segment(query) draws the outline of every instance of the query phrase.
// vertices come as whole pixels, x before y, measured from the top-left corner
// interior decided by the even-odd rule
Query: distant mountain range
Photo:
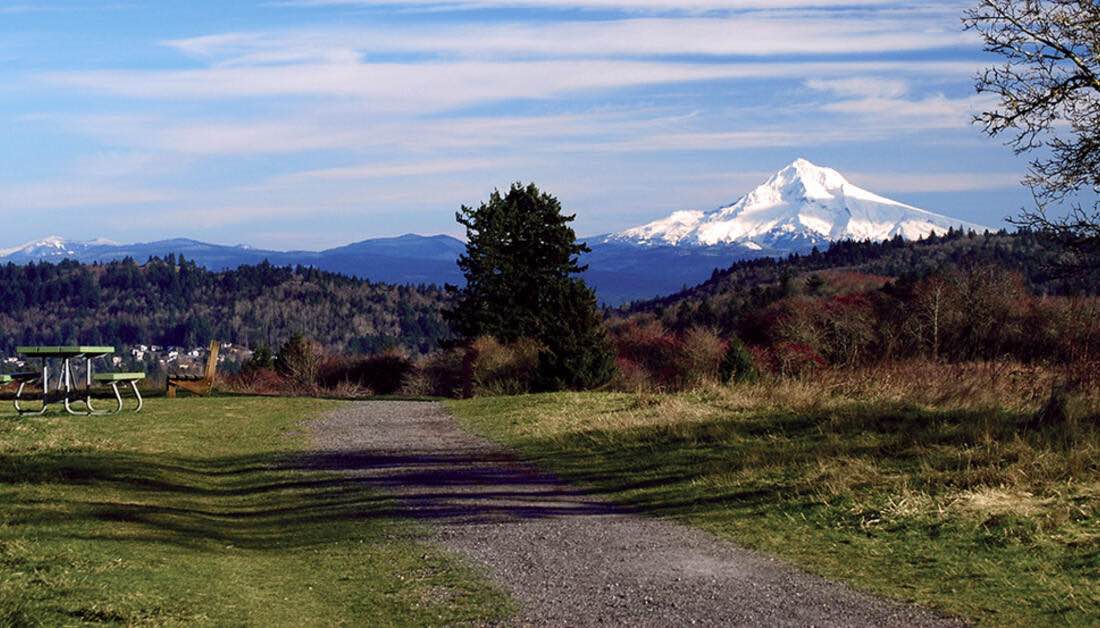
[[[591,267],[585,277],[596,289],[604,303],[616,304],[668,294],[708,279],[715,268],[724,268],[739,260],[801,253],[845,239],[880,241],[898,236],[911,241],[951,229],[981,232],[987,228],[887,199],[850,183],[839,172],[798,159],[733,204],[711,211],[678,211],[665,218],[624,231],[587,238],[592,251],[583,261]],[[372,239],[324,251],[278,251],[211,244],[184,238],[137,244],[118,244],[104,240],[80,242],[51,237],[9,249],[0,249],[0,262],[26,263],[31,261],[73,259],[84,262],[106,261],[130,257],[140,262],[154,256],[181,255],[205,267],[218,271],[267,260],[276,265],[306,265],[381,282],[406,284],[463,282],[455,261],[465,248],[463,241],[446,235],[424,236],[410,234],[397,237]]]
[[[58,261],[70,259],[87,263],[117,260],[129,257],[141,263],[152,257],[165,257],[169,254],[180,255],[210,270],[223,270],[268,261],[276,265],[304,265],[380,282],[397,284],[460,283],[463,279],[454,261],[465,248],[464,242],[449,236],[422,236],[410,234],[397,237],[372,239],[323,251],[278,251],[253,248],[246,245],[221,245],[180,238],[145,243],[119,244],[105,240],[73,241],[54,236],[8,249],[0,249],[0,262],[8,261],[20,264],[36,261]]]

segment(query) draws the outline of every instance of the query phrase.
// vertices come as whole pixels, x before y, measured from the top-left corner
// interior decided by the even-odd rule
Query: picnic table
[[[119,384],[130,384],[137,400],[136,412],[142,410],[143,402],[136,383],[145,377],[144,373],[116,373],[94,374],[93,360],[113,354],[115,348],[107,346],[25,346],[16,348],[16,352],[26,358],[41,360],[41,372],[18,373],[12,376],[20,384],[14,402],[15,408],[20,415],[44,415],[50,406],[50,360],[60,360],[61,364],[56,380],[56,392],[61,396],[66,412],[73,415],[95,415],[112,414],[123,411],[123,403]],[[92,390],[95,382],[110,386],[117,402],[117,409],[109,412],[96,411],[92,404]],[[42,390],[42,409],[35,411],[23,409],[20,404],[26,385],[41,382]],[[72,370],[73,361],[83,360],[85,364],[85,386],[81,392],[76,385]],[[83,404],[85,409],[79,410],[75,404]]]

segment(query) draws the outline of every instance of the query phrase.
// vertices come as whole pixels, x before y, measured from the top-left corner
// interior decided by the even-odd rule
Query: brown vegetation
[[[1036,426],[1068,421],[1080,399],[1092,399],[1100,388],[1100,299],[1031,295],[1019,275],[988,266],[942,271],[921,279],[889,283],[879,276],[843,272],[823,273],[801,282],[802,289],[743,315],[735,333],[723,333],[705,324],[674,329],[652,313],[609,320],[607,327],[616,356],[617,375],[606,389],[640,393],[673,392],[762,378],[767,387],[805,386],[807,391],[938,405],[948,402],[1033,412]],[[395,349],[368,356],[325,355],[318,345],[298,336],[286,344],[275,359],[276,371],[251,368],[227,381],[228,389],[261,393],[325,394],[346,397],[385,395],[463,397],[525,394],[536,391],[541,345],[525,337],[509,343],[484,335],[465,346],[446,348],[416,359]]]

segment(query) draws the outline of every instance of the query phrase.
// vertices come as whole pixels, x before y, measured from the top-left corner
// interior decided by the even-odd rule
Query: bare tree
[[[1100,192],[1100,3],[1096,0],[982,0],[977,7],[967,12],[963,23],[982,37],[986,50],[1004,57],[1006,63],[988,69],[977,77],[977,92],[993,94],[1000,98],[997,108],[974,118],[992,136],[1009,135],[1009,144],[1018,154],[1035,151],[1040,155],[1033,162],[1025,183],[1031,188],[1036,202],[1034,209],[1025,209],[1015,223],[1043,234],[1065,251],[1064,266],[1071,270],[1100,269],[1100,202],[1094,199]],[[1092,199],[1082,203],[1081,194]]]

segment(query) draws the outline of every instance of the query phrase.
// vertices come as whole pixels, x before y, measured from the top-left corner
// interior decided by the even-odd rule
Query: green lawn
[[[318,401],[264,398],[151,399],[145,413],[93,418],[59,417],[21,419],[0,414],[0,625],[71,625],[80,623],[222,625],[433,625],[506,618],[512,608],[505,596],[454,557],[425,543],[418,525],[394,518],[390,499],[357,486],[353,479],[313,469],[303,457],[308,419],[317,414]]]
[[[530,459],[572,481],[654,514],[679,519],[741,543],[785,558],[821,575],[847,581],[858,588],[933,607],[982,623],[1032,625],[1100,625],[1100,441],[1096,428],[1083,425],[1069,433],[1030,433],[1019,428],[1026,415],[994,410],[956,409],[834,398],[819,393],[789,400],[758,390],[718,390],[667,396],[594,393],[541,395],[459,401],[449,405],[467,427],[520,450]]]

